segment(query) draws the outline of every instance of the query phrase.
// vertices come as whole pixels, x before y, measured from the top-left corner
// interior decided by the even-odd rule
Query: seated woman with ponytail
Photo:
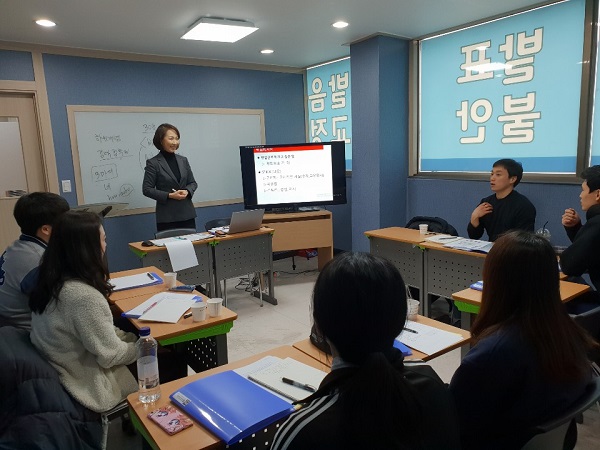
[[[331,347],[333,357],[331,373],[326,376],[316,392],[300,402],[302,408],[291,416],[282,426],[275,437],[271,450],[320,449],[460,449],[457,421],[453,401],[444,384],[431,367],[424,365],[404,365],[402,353],[393,347],[394,338],[400,334],[406,321],[407,307],[405,286],[399,271],[385,259],[365,253],[344,253],[328,263],[319,276],[314,287],[312,308],[315,325]]]

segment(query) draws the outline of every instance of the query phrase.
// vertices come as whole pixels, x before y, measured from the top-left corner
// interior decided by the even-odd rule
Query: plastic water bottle
[[[140,337],[136,343],[137,355],[137,365],[139,393],[139,400],[143,403],[152,403],[159,399],[161,394],[160,392],[159,375],[157,353],[157,349],[158,345],[156,340],[151,336],[149,327],[144,327],[139,330]]]

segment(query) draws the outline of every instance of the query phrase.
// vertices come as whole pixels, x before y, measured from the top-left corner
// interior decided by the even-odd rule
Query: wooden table
[[[198,265],[178,272],[178,280],[186,284],[198,285],[204,283],[210,283],[210,295],[214,297],[221,297],[220,281],[229,278],[256,272],[266,271],[268,275],[268,294],[263,295],[264,300],[275,305],[277,301],[275,297],[272,264],[272,244],[274,229],[264,227],[258,230],[217,237],[193,242],[195,252],[198,259]],[[140,242],[129,243],[129,248],[141,259],[142,267],[154,266],[164,271],[172,271],[172,267],[166,247],[151,246],[147,247],[142,246]]]
[[[470,342],[471,338],[470,332],[420,315],[418,315],[415,322],[434,327],[446,331],[459,334],[463,337],[463,340],[458,342],[430,355],[411,349],[413,354],[405,358],[406,361],[415,360],[419,360],[428,361],[444,354],[459,347],[466,345]],[[321,363],[330,367],[332,362],[332,357],[315,347],[309,339],[307,339],[294,343],[293,347],[305,353]]]
[[[419,290],[420,311],[423,315],[428,316],[428,308],[424,301],[424,253],[423,248],[420,244],[429,236],[422,234],[417,230],[400,227],[391,227],[383,229],[368,231],[364,234],[369,238],[370,246],[370,253],[376,255],[381,256],[389,260],[399,269],[406,284]]]
[[[159,284],[114,292],[109,296],[109,302],[112,304],[120,300],[137,296],[141,296],[148,297],[167,290],[164,283]],[[115,278],[133,275],[148,272],[153,272],[164,278],[164,272],[156,267],[154,266],[145,267],[110,273],[111,278]],[[178,280],[178,285],[184,284]]]
[[[129,318],[129,321],[138,329],[144,326],[151,326],[153,337],[163,346],[170,345],[175,347],[176,351],[185,354],[188,365],[197,372],[228,363],[227,339],[226,335],[231,329],[238,314],[222,306],[222,314],[218,317],[208,317],[204,322],[194,322],[192,317],[182,318],[176,323],[147,322]],[[128,311],[141,304],[153,295],[166,291],[165,284],[156,285],[130,289],[113,293],[109,300],[113,302],[112,307],[119,313]],[[152,266],[144,268],[112,273],[112,278],[150,271],[162,276],[163,272]],[[194,290],[194,294],[201,296],[205,302],[207,298]],[[183,284],[178,281],[179,285]]]
[[[461,327],[468,330],[471,326],[471,318],[472,314],[478,314],[480,309],[482,297],[482,292],[471,288],[468,288],[452,294],[452,298],[456,306],[461,313]],[[559,281],[560,294],[562,302],[567,302],[577,297],[590,290],[590,286],[561,280]],[[468,346],[462,349],[468,351]]]
[[[300,351],[290,346],[283,346],[242,360],[199,373],[161,385],[161,397],[155,404],[145,405],[139,402],[137,392],[126,397],[130,408],[130,416],[135,427],[152,447],[156,449],[175,449],[180,450],[225,448],[225,444],[195,421],[193,426],[177,434],[170,436],[147,417],[148,413],[160,407],[170,403],[169,395],[181,387],[195,380],[217,373],[242,367],[269,355],[276,356],[282,358],[290,357],[329,373],[329,367]],[[263,433],[259,433],[257,437],[257,444],[244,440],[244,448],[265,448]],[[243,407],[252,407],[245,404]]]
[[[265,214],[263,220],[263,225],[267,226],[275,230],[273,238],[273,252],[316,248],[318,252],[318,267],[320,271],[327,262],[333,258],[333,237],[332,212],[325,210],[316,211],[289,213]]]

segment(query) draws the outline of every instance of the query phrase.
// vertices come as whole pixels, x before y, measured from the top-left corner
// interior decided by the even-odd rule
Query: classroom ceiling
[[[393,35],[410,39],[482,19],[538,4],[539,0],[230,0],[0,0],[0,41],[130,53],[285,66],[293,68],[303,68],[349,55],[349,44],[378,33]],[[195,21],[203,16],[248,20],[260,29],[237,43],[217,43],[181,40],[180,38]],[[58,23],[55,28],[43,28],[33,22],[41,18],[46,18]],[[332,27],[332,23],[342,19],[350,24],[347,28],[339,30]],[[263,55],[259,51],[266,48],[274,49],[273,55]]]

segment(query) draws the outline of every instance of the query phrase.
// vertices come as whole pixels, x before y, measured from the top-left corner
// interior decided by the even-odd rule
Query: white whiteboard
[[[77,193],[78,204],[87,204],[111,202],[124,202],[129,204],[122,214],[149,212],[154,209],[155,201],[142,195],[142,184],[146,160],[159,153],[152,143],[155,130],[161,123],[171,123],[180,130],[181,141],[178,153],[188,158],[198,187],[193,198],[195,206],[201,206],[236,203],[243,201],[239,151],[239,145],[265,144],[264,110],[221,109],[78,106],[67,106]]]

